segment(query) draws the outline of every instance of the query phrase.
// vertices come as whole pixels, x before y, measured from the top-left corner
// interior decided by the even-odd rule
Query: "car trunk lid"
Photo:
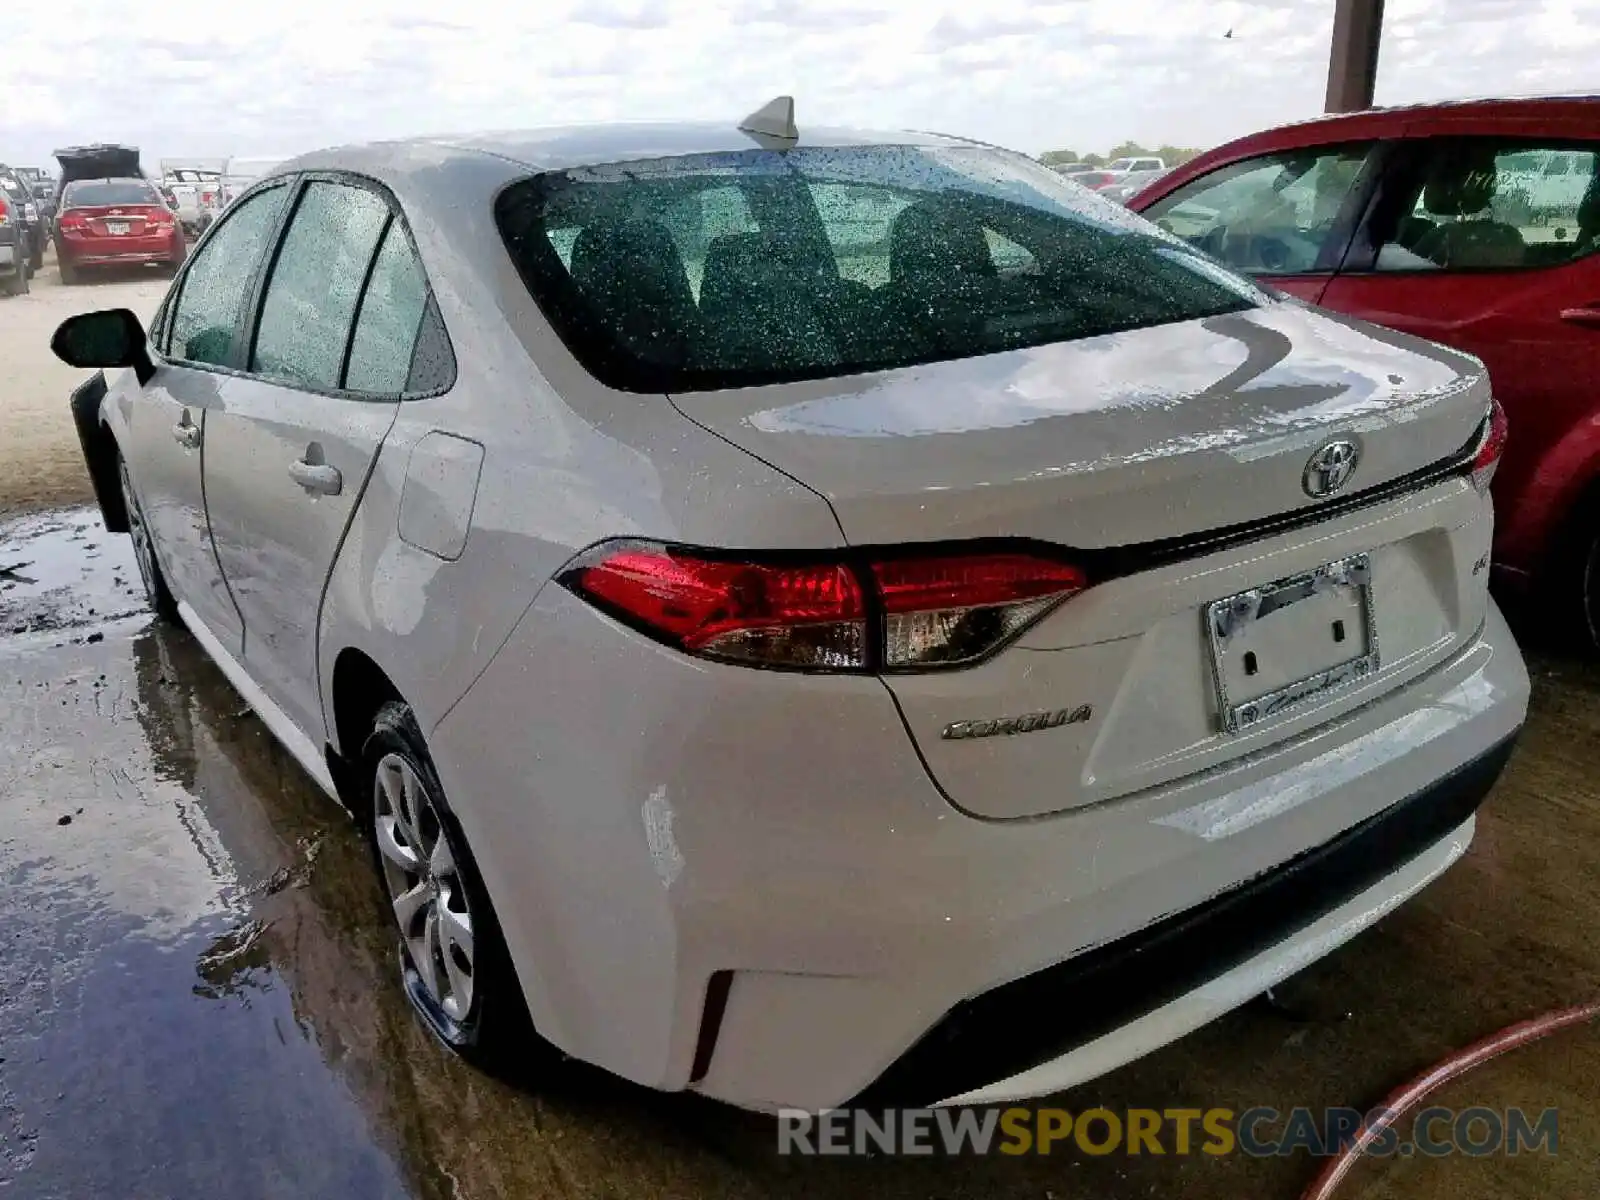
[[[1446,657],[1482,624],[1486,602],[1480,563],[1488,550],[1487,502],[1464,477],[1437,471],[1472,443],[1489,406],[1487,380],[1476,359],[1285,302],[1240,314],[858,378],[673,397],[686,415],[815,489],[833,505],[846,539],[855,546],[1007,542],[1084,565],[1090,585],[989,659],[961,669],[884,675],[929,771],[957,807],[987,818],[1025,818],[1101,802],[1250,756],[1388,693]],[[1348,482],[1328,497],[1308,467],[1318,450],[1345,441],[1359,452]],[[1208,624],[1232,597],[1251,610],[1217,642]]]
[[[121,145],[102,144],[58,149],[54,155],[62,169],[59,187],[80,179],[144,178],[138,148]]]
[[[1310,508],[1325,498],[1307,494],[1305,476],[1311,454],[1330,440],[1351,440],[1360,453],[1340,496],[1378,487],[1427,467],[1463,447],[1484,418],[1487,402],[1477,361],[1422,340],[1284,302],[1246,312],[886,373],[752,389],[676,394],[673,400],[687,416],[816,490],[831,503],[850,543],[875,544],[979,538],[1028,538],[1087,550],[1179,538]]]

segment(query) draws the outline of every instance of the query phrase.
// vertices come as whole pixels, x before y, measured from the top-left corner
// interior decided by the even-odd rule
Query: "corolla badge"
[[[986,720],[959,721],[946,726],[941,733],[942,739],[955,740],[1014,735],[1086,722],[1092,718],[1092,708],[1088,704],[1075,707]]]
[[[1340,491],[1354,474],[1360,457],[1360,448],[1351,440],[1339,439],[1327,443],[1318,449],[1308,461],[1303,474],[1303,488],[1308,496],[1318,499],[1328,497]]]

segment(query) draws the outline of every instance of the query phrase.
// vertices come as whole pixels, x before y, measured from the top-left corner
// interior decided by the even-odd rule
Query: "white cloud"
[[[780,91],[797,94],[799,121],[964,133],[1034,152],[1057,146],[1103,150],[1124,139],[1204,145],[1319,111],[1323,96],[1334,0],[987,0],[568,0],[529,6],[441,5],[435,0],[284,0],[213,12],[198,26],[135,21],[92,0],[15,8],[8,20],[7,45],[27,48],[0,70],[0,159],[39,163],[61,143],[110,140],[139,143],[149,156],[290,153],[339,142],[454,130],[638,118],[734,119]],[[1600,88],[1600,0],[1389,0],[1378,99],[1390,103],[1466,94]]]

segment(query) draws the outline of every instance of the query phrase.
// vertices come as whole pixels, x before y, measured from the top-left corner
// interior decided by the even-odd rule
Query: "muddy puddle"
[[[145,613],[126,539],[105,534],[92,514],[73,511],[1,526],[0,633],[0,1113],[0,1197],[44,1200],[98,1198],[657,1197],[975,1197],[1294,1196],[1316,1170],[1308,1161],[1186,1157],[859,1161],[779,1159],[769,1122],[690,1097],[662,1096],[574,1067],[534,1088],[509,1086],[449,1059],[415,1021],[393,982],[395,949],[363,844],[348,821],[274,744],[189,636]],[[1286,988],[1291,1014],[1255,1006],[1061,1101],[1069,1108],[1368,1104],[1422,1065],[1510,1020],[1600,991],[1596,855],[1600,821],[1600,673],[1560,663],[1540,668],[1533,722],[1468,858],[1418,901]],[[1471,1102],[1562,1103],[1565,1117],[1561,1160],[1472,1168],[1473,1195],[1578,1194],[1597,1171],[1597,1101],[1574,1081],[1600,1077],[1595,1039],[1578,1037],[1470,1090]],[[1434,1163],[1431,1175],[1369,1173],[1370,1194],[1455,1195],[1458,1176]]]

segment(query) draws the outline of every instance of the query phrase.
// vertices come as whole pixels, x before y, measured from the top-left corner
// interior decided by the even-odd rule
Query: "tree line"
[[[1106,154],[1087,153],[1081,154],[1073,150],[1063,149],[1047,151],[1040,156],[1040,161],[1047,165],[1055,166],[1082,162],[1089,165],[1098,167],[1119,158],[1139,156],[1152,156],[1161,158],[1169,167],[1185,162],[1201,153],[1199,149],[1163,145],[1156,149],[1150,149],[1133,142],[1126,142],[1114,147]]]

